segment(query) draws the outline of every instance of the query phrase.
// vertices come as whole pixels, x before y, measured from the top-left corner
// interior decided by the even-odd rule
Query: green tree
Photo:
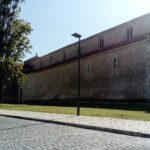
[[[25,55],[25,53],[30,51],[31,46],[28,37],[32,30],[30,25],[31,24],[19,18],[19,14],[21,10],[19,5],[25,0],[0,0],[0,103],[2,100],[3,88],[9,80],[15,79],[19,79],[19,80],[24,78],[24,75],[22,71],[22,67],[21,62],[22,64],[22,59]]]

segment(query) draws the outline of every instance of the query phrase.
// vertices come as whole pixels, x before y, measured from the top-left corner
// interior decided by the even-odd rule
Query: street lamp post
[[[77,85],[77,116],[81,115],[80,114],[80,48],[81,46],[80,45],[81,35],[77,33],[73,33],[75,34],[72,34],[72,36],[79,39],[78,46],[77,56],[78,60],[78,72]]]

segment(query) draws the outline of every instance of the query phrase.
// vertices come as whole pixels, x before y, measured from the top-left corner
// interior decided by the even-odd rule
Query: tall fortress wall
[[[143,100],[149,101],[150,97],[150,13],[140,17],[105,31],[97,34],[85,39],[81,40],[81,99],[105,100],[107,101],[110,100],[114,101],[121,100],[131,100],[129,101],[138,100]],[[77,95],[77,56],[78,42],[67,46],[48,54],[41,57],[36,56],[24,62],[24,66],[27,78],[23,92],[24,92],[24,101],[36,100],[67,99],[76,99]]]

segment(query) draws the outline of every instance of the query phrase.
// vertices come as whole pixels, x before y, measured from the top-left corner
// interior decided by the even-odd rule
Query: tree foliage
[[[27,53],[31,47],[30,42],[28,38],[28,36],[32,30],[30,25],[31,24],[19,18],[19,14],[21,10],[19,5],[25,0],[0,0],[0,100],[1,100],[3,88],[7,81],[15,78],[21,80],[19,79],[23,79],[24,75],[22,71],[22,64],[21,66],[22,59],[25,55],[26,51]]]

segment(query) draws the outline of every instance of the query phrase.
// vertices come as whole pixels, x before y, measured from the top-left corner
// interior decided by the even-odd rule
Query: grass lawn
[[[150,105],[144,105],[126,104],[104,104],[94,108],[85,107],[81,107],[81,115],[91,116],[108,117],[119,118],[128,119],[139,120],[143,120],[150,121]],[[63,114],[76,114],[76,107],[55,106],[49,106],[31,105],[24,105],[6,104],[0,104],[0,109],[19,110],[27,111],[42,112],[54,113]]]

